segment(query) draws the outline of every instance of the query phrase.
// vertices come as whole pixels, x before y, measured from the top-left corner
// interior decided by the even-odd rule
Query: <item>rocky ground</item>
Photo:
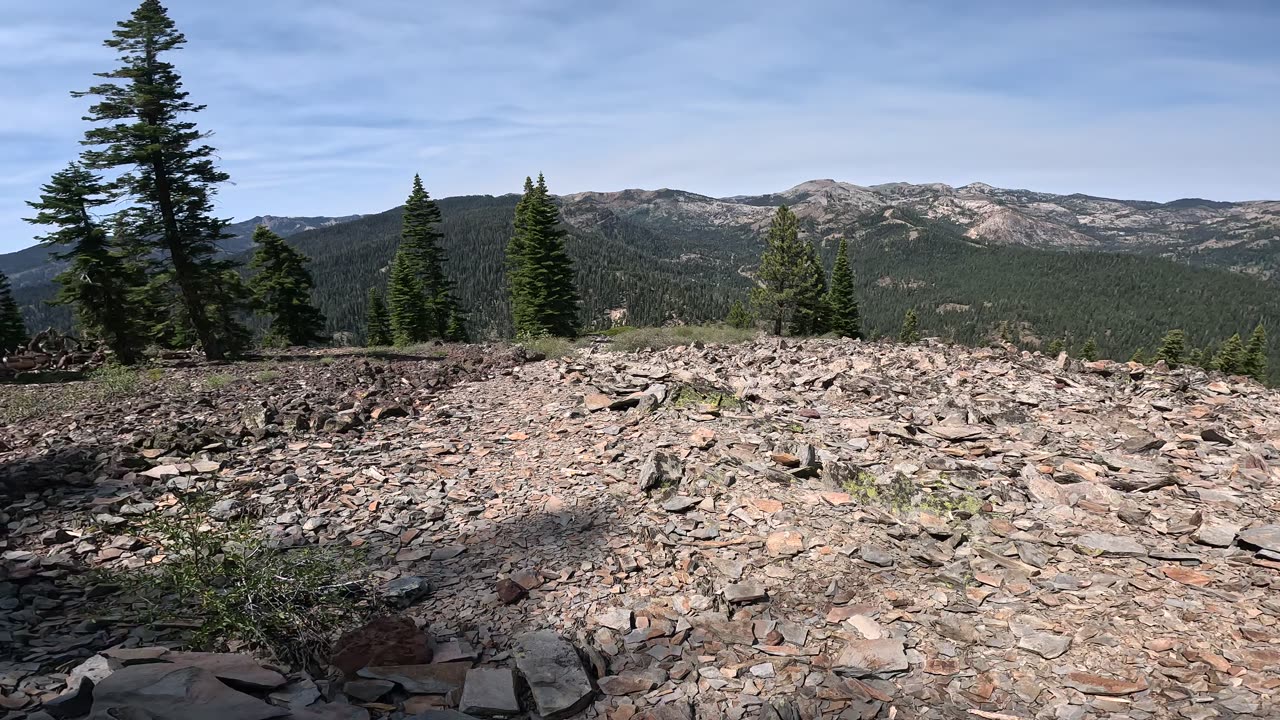
[[[525,363],[519,350],[467,348],[439,357],[298,356],[230,367],[168,367],[140,389],[0,426],[0,480],[9,499],[0,521],[0,717],[125,717],[105,710],[162,685],[173,699],[218,698],[221,717],[447,717],[447,707],[475,716],[627,718],[1265,718],[1280,715],[1280,394],[1238,379],[1104,362],[1086,365],[1005,351],[843,342],[771,340],[735,347],[678,348],[627,356],[597,345],[569,358]],[[262,533],[285,545],[334,544],[368,549],[368,574],[409,607],[341,640],[326,678],[236,655],[201,656],[177,651],[185,628],[122,626],[101,613],[107,599],[85,571],[146,565],[164,550],[113,529],[171,506],[176,492],[205,489],[220,499],[219,517],[256,517]],[[65,387],[0,388],[0,401],[43,402],[53,409]]]

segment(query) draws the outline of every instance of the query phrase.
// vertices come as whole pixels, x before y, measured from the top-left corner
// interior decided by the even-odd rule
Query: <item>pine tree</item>
[[[1079,355],[1080,359],[1086,362],[1092,362],[1098,360],[1098,347],[1095,338],[1090,337],[1082,348]]]
[[[308,345],[324,340],[325,316],[312,304],[313,278],[304,265],[310,260],[265,226],[255,228],[252,240],[257,247],[250,266],[258,272],[249,282],[258,308],[272,317],[267,337],[285,345]]]
[[[1245,357],[1244,345],[1238,332],[1231,336],[1222,346],[1214,360],[1214,364],[1217,370],[1229,375],[1242,374]]]
[[[389,274],[386,302],[388,306],[394,345],[403,346],[426,341],[430,336],[431,310],[421,278],[421,263],[415,254],[406,250],[402,245],[394,257]]]
[[[848,260],[846,240],[842,237],[839,242],[837,253],[832,272],[828,303],[831,315],[831,329],[840,336],[858,339],[862,337],[860,308],[856,295],[854,279]]]
[[[742,329],[750,328],[753,324],[754,320],[743,303],[739,300],[735,300],[732,304],[726,319],[726,323],[733,328]]]
[[[1056,358],[1066,349],[1066,343],[1064,338],[1059,337],[1050,342],[1047,348],[1048,355]]]
[[[789,331],[792,336],[823,335],[830,330],[830,309],[827,303],[828,292],[826,274],[812,241],[805,243],[800,279],[801,283],[797,286],[796,309],[789,327]]]
[[[466,316],[459,307],[455,305],[450,310],[448,314],[448,321],[446,329],[445,338],[451,342],[464,343],[470,343],[470,335],[466,327]]]
[[[998,330],[999,337],[1002,343],[1009,344],[1014,344],[1014,339],[1012,335],[1008,321],[1005,320],[1000,323]]]
[[[1145,364],[1146,360],[1145,355],[1145,348],[1139,347],[1130,358],[1129,362],[1140,364]]]
[[[29,339],[18,305],[13,297],[9,279],[4,273],[0,271],[0,357],[7,352],[16,350],[28,343]]]
[[[798,218],[784,205],[778,208],[771,222],[766,238],[766,249],[762,255],[758,273],[760,285],[752,291],[752,303],[761,315],[772,320],[774,334],[781,335],[783,328],[799,310],[813,279],[812,269],[807,262],[807,255],[810,245],[799,240]]]
[[[86,119],[99,124],[85,133],[83,158],[88,168],[120,170],[112,187],[134,204],[119,215],[120,222],[128,224],[127,234],[169,266],[160,274],[175,286],[176,292],[162,294],[180,299],[182,309],[170,308],[168,318],[186,318],[209,359],[222,360],[248,337],[238,319],[247,297],[230,262],[217,259],[218,241],[226,237],[226,221],[211,215],[217,186],[229,177],[214,166],[214,148],[200,142],[206,137],[187,116],[205,108],[189,101],[174,66],[161,58],[186,42],[158,0],[143,0],[128,20],[122,21],[105,45],[119,53],[121,64],[116,70],[98,75],[109,81],[72,95],[98,97]]]
[[[458,336],[459,329],[463,327],[463,314],[452,285],[444,271],[445,257],[441,245],[444,237],[438,228],[442,220],[439,208],[426,191],[419,175],[415,174],[410,195],[405,202],[400,246],[393,261],[388,290],[388,305],[396,344],[403,345]],[[451,326],[455,332],[450,336]]]
[[[1265,382],[1267,373],[1267,340],[1264,327],[1260,322],[1251,334],[1245,349],[1242,365],[1242,372],[1259,382]]]
[[[536,184],[526,177],[525,195],[517,206],[515,217],[515,232],[508,248],[508,268],[513,322],[517,336],[534,336],[547,335],[571,337],[578,333],[578,298],[572,262],[565,249],[566,231],[560,226],[558,209],[550,194],[544,178],[540,173]]]
[[[388,309],[382,294],[375,288],[371,288],[368,295],[368,301],[366,313],[366,347],[379,347],[391,345],[393,341],[393,337]]]
[[[1198,367],[1205,370],[1213,370],[1217,369],[1215,364],[1217,355],[1212,343],[1206,345],[1203,349],[1199,351],[1194,363]]]
[[[919,322],[918,315],[914,309],[908,309],[905,314],[899,336],[899,342],[910,344],[920,341]]]
[[[140,299],[146,283],[144,269],[114,245],[106,230],[94,219],[92,211],[113,201],[101,179],[80,165],[73,163],[54,175],[41,189],[40,201],[26,203],[39,212],[27,221],[55,228],[40,239],[43,243],[67,249],[53,254],[54,259],[69,262],[69,267],[56,277],[60,289],[54,304],[73,306],[77,324],[85,336],[102,340],[121,364],[135,364],[147,342],[146,309]]]
[[[1171,368],[1175,368],[1185,363],[1185,333],[1180,329],[1174,329],[1168,331],[1162,340],[1161,345],[1153,359],[1158,362],[1162,360]]]
[[[1186,357],[1185,365],[1189,367],[1203,367],[1203,359],[1204,351],[1198,348],[1192,347],[1188,350]]]
[[[531,269],[525,261],[530,242],[530,232],[528,220],[529,209],[535,190],[531,177],[526,177],[522,196],[515,209],[513,224],[514,230],[506,250],[505,265],[508,293],[511,309],[513,330],[516,336],[535,335],[539,332],[535,317],[536,307],[529,288]]]

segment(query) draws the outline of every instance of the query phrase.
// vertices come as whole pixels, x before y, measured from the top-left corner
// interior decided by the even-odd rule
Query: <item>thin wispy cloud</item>
[[[218,207],[225,216],[344,214],[381,211],[402,201],[413,172],[421,172],[434,196],[517,191],[525,174],[545,171],[555,192],[666,186],[717,195],[775,191],[806,179],[832,177],[857,183],[985,181],[995,185],[1160,200],[1191,196],[1241,200],[1280,196],[1280,144],[1273,135],[1280,108],[1279,10],[1264,2],[949,3],[938,1],[659,2],[643,3],[382,0],[360,4],[336,0],[171,0],[169,10],[190,43],[175,59],[193,99],[210,107],[200,118],[234,183],[221,190]],[[0,39],[0,240],[0,252],[29,245],[34,232],[21,221],[41,182],[78,154],[88,100],[69,97],[115,63],[101,43],[134,3],[62,0],[7,8]]]

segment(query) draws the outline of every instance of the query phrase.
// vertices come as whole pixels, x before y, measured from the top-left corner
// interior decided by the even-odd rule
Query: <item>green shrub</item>
[[[232,376],[225,374],[213,374],[204,379],[204,385],[210,390],[218,390],[226,387],[232,384],[235,380]]]
[[[754,330],[745,328],[734,328],[727,325],[687,325],[683,326],[640,328],[614,337],[611,341],[611,348],[621,352],[635,352],[651,349],[655,350],[669,347],[698,344],[735,344],[747,342],[755,338],[757,334]]]
[[[89,378],[95,387],[99,395],[104,399],[112,399],[130,396],[136,393],[142,379],[140,373],[133,368],[120,365],[107,365],[90,373]]]
[[[256,373],[254,377],[257,382],[262,383],[268,383],[278,379],[281,377],[281,373],[273,370],[265,370]]]
[[[109,580],[120,586],[142,622],[193,620],[200,622],[191,643],[205,650],[228,650],[234,640],[271,653],[281,662],[313,669],[324,667],[335,631],[356,626],[381,609],[374,600],[367,574],[361,572],[362,556],[353,548],[328,546],[272,547],[248,519],[224,524],[211,522],[207,514],[213,499],[206,495],[190,494],[168,513],[141,522],[135,534],[159,548],[162,561],[140,568],[113,573]]]
[[[518,344],[533,354],[540,354],[549,359],[560,358],[572,354],[575,345],[568,339],[550,336],[541,337],[532,337],[521,340]]]

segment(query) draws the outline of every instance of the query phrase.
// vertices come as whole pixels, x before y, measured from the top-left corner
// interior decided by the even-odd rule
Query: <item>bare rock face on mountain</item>
[[[1280,393],[1238,378],[1107,361],[1083,365],[1007,350],[823,340],[763,339],[740,346],[687,347],[625,355],[598,344],[567,357],[521,364],[498,348],[440,358],[284,360],[272,365],[280,377],[253,383],[256,366],[168,368],[154,391],[0,426],[0,478],[8,492],[0,523],[0,711],[26,714],[52,700],[51,714],[124,697],[180,703],[193,692],[232,708],[218,717],[459,717],[518,716],[621,718],[1152,718],[1275,718],[1280,680]],[[122,625],[113,611],[128,595],[98,574],[166,563],[165,548],[137,526],[167,513],[180,492],[203,492],[229,502],[205,520],[210,530],[241,522],[288,547],[357,546],[371,592],[418,587],[375,645],[411,650],[397,658],[357,657],[316,674],[221,656],[187,656],[190,624]],[[284,431],[279,417],[354,410],[363,422],[342,432],[314,423]],[[409,412],[373,420],[367,410],[393,400]],[[668,389],[651,403],[619,402],[658,384]],[[244,426],[246,411],[268,409],[261,428]],[[355,647],[375,633],[341,626]],[[229,387],[207,389],[214,373],[235,375]],[[124,682],[150,672],[159,690]]]
[[[865,186],[831,180],[811,180],[781,192],[766,195],[713,198],[676,190],[601,192],[581,193],[564,197],[565,219],[583,228],[598,224],[606,212],[651,223],[672,223],[695,228],[736,228],[751,232],[764,228],[777,205],[786,204],[803,220],[810,221],[822,236],[845,234],[868,214],[898,209],[963,228],[969,238],[989,243],[1022,245],[1046,249],[1103,250],[1151,253],[1238,269],[1270,277],[1280,273],[1280,201],[1228,202],[1188,199],[1165,203],[1004,189],[978,182],[956,188],[942,183],[893,183]]]

